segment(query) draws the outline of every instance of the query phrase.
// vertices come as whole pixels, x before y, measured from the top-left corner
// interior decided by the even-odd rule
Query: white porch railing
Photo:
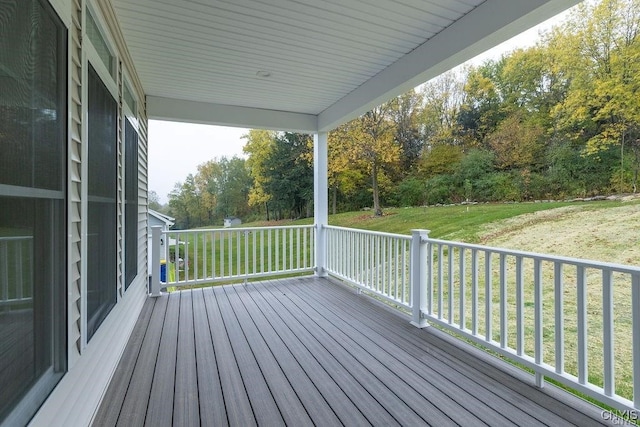
[[[0,237],[0,307],[4,306],[31,302],[33,295],[33,236],[13,236],[11,237]]]
[[[317,266],[314,251],[315,228],[310,226],[176,231],[167,232],[164,236],[169,244],[163,256],[168,262],[167,280],[161,286],[177,286],[290,273],[322,271],[350,283],[412,315],[412,324],[421,327],[436,324],[521,365],[534,373],[538,387],[544,386],[544,377],[550,378],[621,411],[640,409],[640,267],[629,266],[489,247],[429,238],[427,230],[416,230],[409,236],[329,226],[324,226],[326,266]],[[154,230],[154,248],[159,254],[160,230]]]
[[[261,227],[167,231],[163,233],[159,230],[160,239],[164,239],[164,253],[158,250],[159,257],[167,263],[159,269],[164,271],[164,276],[160,281],[161,287],[193,285],[240,279],[246,279],[309,272],[313,272],[315,259],[313,251],[315,234],[313,225],[305,226]]]
[[[421,259],[421,269],[426,270],[426,278],[420,284],[426,297],[420,312],[428,321],[457,333],[533,371],[539,387],[546,376],[620,410],[640,409],[640,364],[640,268],[629,266],[511,250],[426,238],[420,244],[427,247],[426,256]]]
[[[410,310],[412,306],[411,301],[411,294],[409,262],[411,237],[387,233],[376,232],[331,226],[325,226],[327,254],[325,270],[333,276],[349,282],[361,288],[371,292],[393,304],[403,307]]]

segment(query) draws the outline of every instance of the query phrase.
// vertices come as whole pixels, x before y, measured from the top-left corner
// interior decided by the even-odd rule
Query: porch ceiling
[[[148,113],[151,118],[246,127],[304,131],[311,132],[328,130],[441,73],[575,4],[578,0],[264,0],[111,0],[147,97]]]

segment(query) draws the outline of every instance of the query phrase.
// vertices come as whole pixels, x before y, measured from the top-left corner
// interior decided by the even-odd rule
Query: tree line
[[[523,201],[537,199],[561,199],[611,193],[636,192],[640,162],[640,0],[607,0],[581,3],[564,23],[551,29],[535,46],[510,52],[499,59],[453,70],[368,112],[328,133],[330,210],[334,213],[371,207],[375,215],[382,215],[382,206],[410,206],[467,201]],[[252,129],[246,136],[245,158],[214,159],[199,166],[196,174],[177,184],[169,196],[169,209],[180,227],[219,224],[224,216],[273,219],[306,217],[312,215],[313,189],[312,136]]]

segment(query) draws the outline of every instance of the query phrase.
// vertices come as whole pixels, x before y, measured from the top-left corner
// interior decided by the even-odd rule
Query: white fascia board
[[[329,131],[387,101],[443,73],[510,38],[577,4],[581,0],[488,0],[448,27],[371,78],[353,91],[322,112],[318,117],[318,131]]]
[[[162,120],[193,123],[259,129],[308,133],[315,133],[317,129],[317,115],[254,108],[190,101],[147,95],[147,110],[149,119]]]

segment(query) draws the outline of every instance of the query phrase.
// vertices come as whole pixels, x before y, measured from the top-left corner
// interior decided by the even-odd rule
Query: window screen
[[[66,177],[65,163],[67,95],[66,80],[66,30],[46,0],[1,0],[0,5],[0,425],[25,425],[66,371],[66,294],[65,283],[66,261],[65,217]]]
[[[117,266],[117,118],[118,111],[117,103],[97,74],[93,67],[89,64],[88,81],[88,230],[87,243],[88,247],[87,258],[87,334],[90,339],[116,302]]]
[[[125,279],[125,289],[129,286],[135,278],[138,272],[137,267],[138,243],[138,134],[131,124],[129,120],[125,120]]]

